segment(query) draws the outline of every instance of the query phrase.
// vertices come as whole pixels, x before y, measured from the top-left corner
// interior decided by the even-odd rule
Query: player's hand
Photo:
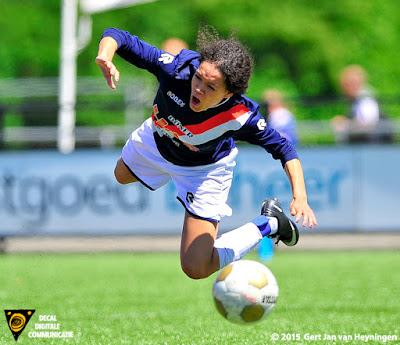
[[[308,225],[310,229],[311,228],[318,225],[318,223],[313,210],[311,209],[306,200],[293,199],[290,205],[290,209],[292,216],[296,216],[295,221],[298,224],[303,216],[302,226],[305,227]]]
[[[96,57],[96,63],[99,67],[101,69],[102,73],[106,80],[108,85],[113,89],[117,89],[115,83],[118,83],[120,75],[119,71],[118,70],[114,64],[110,61],[105,59],[100,56]]]

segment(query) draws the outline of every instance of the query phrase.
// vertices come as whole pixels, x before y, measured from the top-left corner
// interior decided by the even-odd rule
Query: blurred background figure
[[[347,98],[350,103],[350,110],[348,115],[338,115],[333,118],[332,123],[335,133],[337,142],[342,143],[351,142],[355,143],[376,142],[392,142],[392,137],[390,130],[390,126],[386,117],[381,111],[378,103],[373,94],[372,88],[368,86],[367,73],[360,65],[350,65],[343,69],[340,75],[339,82],[343,95]]]
[[[4,142],[4,110],[1,106],[1,103],[0,105],[0,150],[4,149],[3,148]]]
[[[264,91],[262,98],[263,105],[267,114],[267,121],[270,126],[279,132],[282,136],[291,141],[295,147],[298,143],[298,139],[296,131],[296,123],[295,119],[293,115],[289,110],[284,99],[283,93],[278,90],[274,89],[269,89]]]
[[[187,43],[183,40],[182,39],[173,37],[166,40],[162,43],[161,49],[171,54],[175,55],[179,54],[182,49],[189,49],[189,47]]]
[[[298,145],[298,137],[296,131],[296,122],[294,117],[287,107],[283,94],[279,90],[273,89],[268,89],[263,92],[261,105],[263,106],[267,117],[267,121],[270,126],[279,132],[282,136],[291,141],[294,146]],[[266,262],[271,260],[274,252],[274,244],[272,239],[266,237],[263,238],[258,247],[258,255],[260,260]]]

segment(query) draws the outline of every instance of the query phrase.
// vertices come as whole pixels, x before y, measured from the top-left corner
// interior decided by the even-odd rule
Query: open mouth
[[[194,96],[192,96],[192,102],[194,105],[198,105],[200,102],[200,100]]]

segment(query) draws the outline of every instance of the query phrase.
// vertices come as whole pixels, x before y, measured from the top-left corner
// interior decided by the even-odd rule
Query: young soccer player
[[[308,204],[302,168],[296,151],[290,143],[277,132],[268,126],[258,111],[259,105],[243,95],[247,89],[252,70],[252,61],[246,49],[235,38],[221,39],[215,30],[206,27],[199,30],[198,39],[199,52],[184,49],[176,56],[159,49],[122,30],[110,28],[105,31],[100,42],[96,62],[111,88],[115,89],[121,75],[113,62],[115,53],[137,67],[147,70],[157,78],[160,85],[154,100],[152,116],[131,134],[124,147],[115,169],[115,177],[119,183],[125,184],[139,181],[152,191],[159,188],[172,179],[178,191],[177,197],[186,209],[181,240],[181,265],[184,272],[193,279],[205,278],[231,262],[240,259],[259,243],[264,236],[275,237],[291,247],[297,243],[299,235],[295,223],[285,215],[277,199],[265,199],[260,215],[248,223],[217,238],[220,217],[231,215],[232,211],[226,203],[232,180],[235,158],[238,152],[235,141],[241,140],[261,146],[275,158],[280,160],[291,183],[293,195],[290,210],[297,224],[303,216],[302,225],[312,227],[318,224],[313,211]]]

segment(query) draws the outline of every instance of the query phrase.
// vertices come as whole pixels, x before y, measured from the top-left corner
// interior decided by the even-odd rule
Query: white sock
[[[253,249],[263,238],[258,227],[253,223],[251,222],[229,232],[223,234],[216,239],[214,245],[217,250],[219,255],[220,269],[232,262],[240,259]]]
[[[269,218],[269,223],[271,230],[270,235],[271,235],[275,234],[278,230],[278,221],[276,217],[266,217]]]

